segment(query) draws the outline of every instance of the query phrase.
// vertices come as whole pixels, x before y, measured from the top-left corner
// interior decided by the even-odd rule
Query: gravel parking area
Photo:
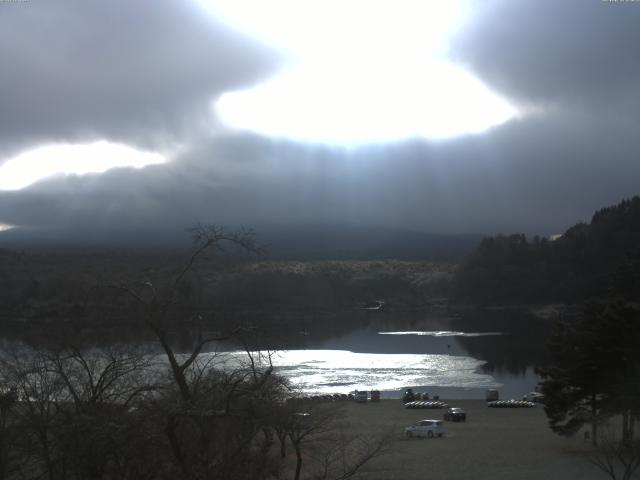
[[[375,435],[391,429],[398,432],[398,438],[392,442],[392,452],[374,461],[368,468],[364,478],[371,479],[433,480],[500,479],[510,480],[571,479],[589,480],[607,478],[599,470],[588,462],[584,455],[590,450],[590,444],[581,436],[569,439],[556,435],[550,430],[542,407],[505,409],[488,408],[483,400],[445,400],[450,406],[463,407],[467,412],[467,422],[445,422],[447,433],[444,438],[424,439],[406,439],[401,434],[404,427],[424,418],[442,419],[445,410],[412,410],[404,408],[399,400],[383,400],[378,403],[356,404],[351,402],[344,408],[352,430],[365,435]]]

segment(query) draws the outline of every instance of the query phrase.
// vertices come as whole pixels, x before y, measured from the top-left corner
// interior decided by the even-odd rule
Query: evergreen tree
[[[623,418],[623,441],[631,441],[636,417],[640,412],[640,309],[621,303],[601,303],[593,302],[586,305],[581,315],[573,321],[559,322],[549,344],[552,361],[547,367],[537,369],[543,380],[541,384],[546,404],[545,408],[552,431],[564,435],[573,435],[586,424],[591,424],[593,441],[597,443],[597,424],[611,415],[621,414]]]
[[[640,197],[636,196],[617,205],[603,209],[595,213],[590,223],[579,223],[570,228],[560,237],[552,241],[535,237],[530,242],[521,234],[485,238],[478,247],[459,268],[455,280],[455,294],[458,300],[480,303],[502,303],[563,302],[575,303],[607,294],[612,291],[630,301],[640,301]]]

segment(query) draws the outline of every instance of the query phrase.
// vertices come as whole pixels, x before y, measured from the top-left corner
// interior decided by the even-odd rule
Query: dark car
[[[459,421],[463,422],[466,421],[466,412],[461,408],[454,407],[448,409],[444,414],[444,420],[453,421]]]
[[[415,394],[411,388],[409,388],[405,390],[405,391],[402,398],[403,403],[407,403],[415,400]]]

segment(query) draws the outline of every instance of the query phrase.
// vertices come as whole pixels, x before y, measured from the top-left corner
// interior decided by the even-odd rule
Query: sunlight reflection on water
[[[502,335],[502,332],[469,332],[447,331],[386,331],[382,332],[378,332],[378,334],[383,335],[410,335],[425,336],[446,337],[450,336],[471,337],[491,336]]]
[[[392,354],[356,353],[344,350],[281,350],[271,355],[276,371],[286,377],[304,393],[344,393],[354,390],[367,390],[376,389],[384,391],[396,390],[409,386],[427,386],[473,388],[497,388],[501,386],[492,376],[476,371],[484,362],[468,357],[437,354]],[[246,352],[234,352],[230,354],[241,362],[246,356]]]

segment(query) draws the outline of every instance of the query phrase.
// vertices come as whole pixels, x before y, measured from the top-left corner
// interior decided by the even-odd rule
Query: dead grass
[[[398,434],[391,453],[374,461],[362,477],[367,479],[438,480],[489,479],[530,480],[601,479],[603,475],[584,458],[584,453],[589,451],[590,447],[581,436],[570,439],[557,436],[548,427],[543,408],[525,409],[489,409],[483,400],[447,401],[450,405],[463,407],[468,413],[468,422],[460,423],[445,422],[449,433],[442,439],[407,439],[402,436],[403,427],[425,418],[442,419],[443,410],[410,410],[403,408],[399,400],[384,400],[379,403],[347,404],[345,412],[354,431],[364,435],[376,435],[393,427]]]

